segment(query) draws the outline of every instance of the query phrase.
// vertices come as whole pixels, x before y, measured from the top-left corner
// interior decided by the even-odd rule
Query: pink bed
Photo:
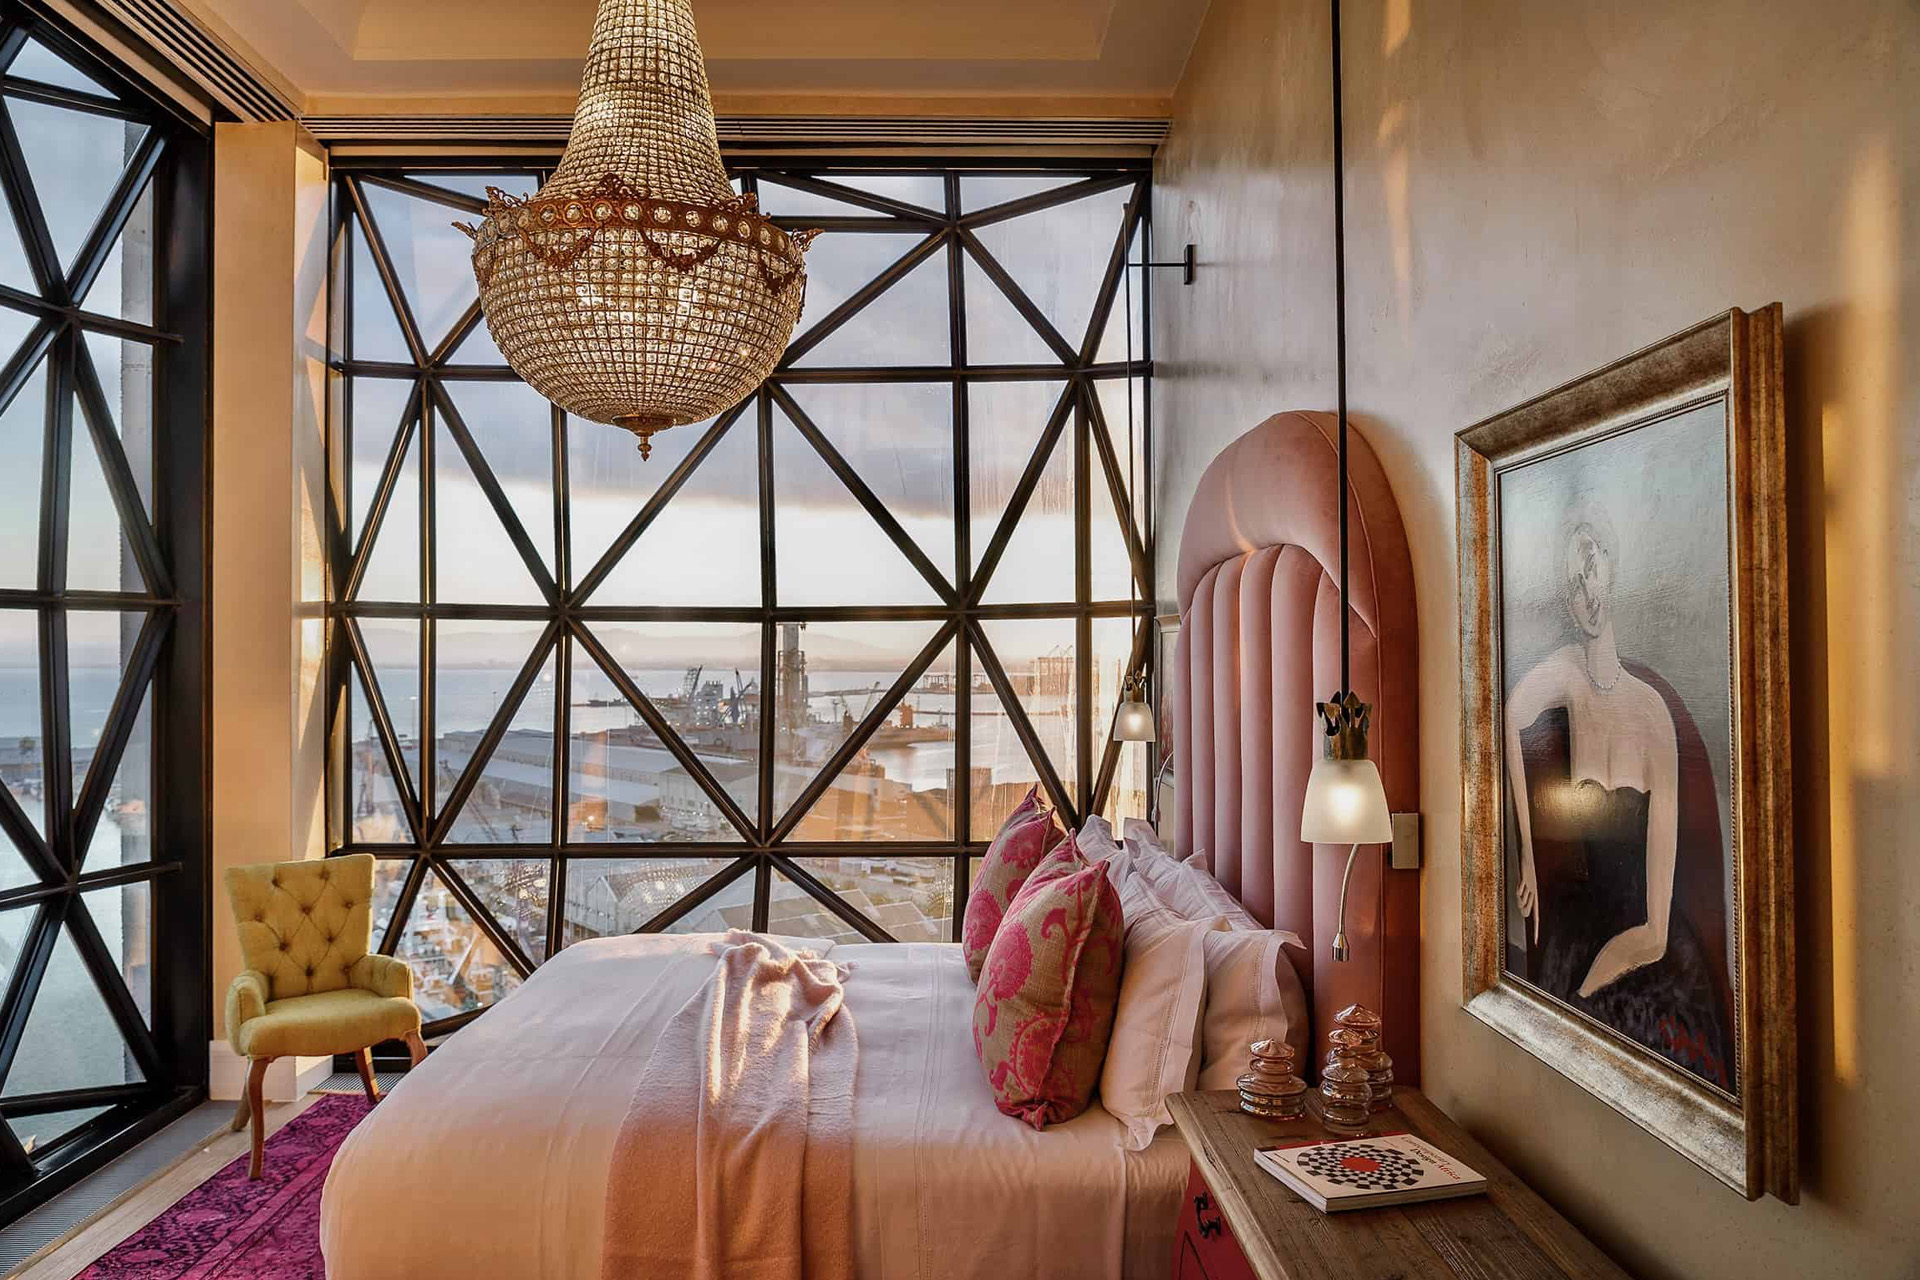
[[[1179,797],[1176,852],[1204,851],[1216,876],[1260,922],[1299,933],[1308,949],[1285,949],[1309,998],[1316,1033],[1339,1006],[1357,999],[1381,1011],[1401,1080],[1418,1078],[1417,873],[1382,871],[1378,856],[1362,856],[1349,923],[1355,958],[1338,966],[1326,958],[1344,850],[1303,848],[1297,838],[1301,796],[1317,740],[1311,706],[1337,684],[1337,604],[1328,567],[1336,562],[1332,420],[1326,414],[1279,414],[1228,448],[1204,476],[1182,539],[1178,588],[1183,620],[1176,683]],[[533,1280],[599,1276],[611,1152],[635,1085],[661,1027],[713,970],[706,938],[632,937],[574,944],[430,1057],[349,1138],[334,1161],[322,1205],[322,1242],[332,1280],[470,1273]],[[974,990],[956,944],[813,945],[849,967],[844,1003],[859,1028],[853,1147],[853,1227],[859,1273],[867,1277],[1002,1280],[1015,1276],[1160,1279],[1170,1273],[1175,1214],[1189,1164],[1184,1144],[1169,1129],[1143,1151],[1127,1152],[1124,1127],[1097,1104],[1073,1121],[1039,1133],[997,1112],[971,1045]],[[1352,465],[1356,689],[1375,704],[1374,750],[1394,809],[1417,809],[1415,643],[1411,573],[1399,516],[1380,466],[1355,432]]]

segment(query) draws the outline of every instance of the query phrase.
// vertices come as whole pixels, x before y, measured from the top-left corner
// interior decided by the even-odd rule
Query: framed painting
[[[1746,1196],[1798,1201],[1780,305],[1749,314],[1736,309],[1459,433],[1456,445],[1463,685],[1465,1001],[1469,1011]]]

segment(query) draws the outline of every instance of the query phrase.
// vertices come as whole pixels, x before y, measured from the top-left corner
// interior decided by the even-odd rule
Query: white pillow
[[[1285,931],[1232,929],[1204,934],[1203,943],[1207,980],[1198,1089],[1231,1089],[1250,1067],[1249,1046],[1263,1039],[1285,1040],[1294,1047],[1297,1074],[1310,1075],[1308,1011],[1304,990],[1291,964],[1280,952],[1284,941],[1299,945],[1298,937]]]
[[[1137,888],[1129,904],[1122,900],[1126,924],[1124,974],[1099,1090],[1103,1107],[1127,1128],[1126,1149],[1141,1150],[1152,1142],[1159,1127],[1172,1122],[1164,1101],[1169,1094],[1192,1089],[1200,1070],[1200,1034],[1206,987],[1205,938],[1226,927],[1224,919],[1186,920],[1142,888]]]
[[[1232,929],[1259,931],[1264,927],[1206,870],[1204,859],[1181,862],[1161,846],[1151,826],[1138,819],[1128,819],[1125,824],[1125,848],[1131,871],[1145,879],[1156,896],[1187,919],[1201,919],[1223,914]]]

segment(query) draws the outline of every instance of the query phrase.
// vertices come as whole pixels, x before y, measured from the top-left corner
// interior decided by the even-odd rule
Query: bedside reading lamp
[[[1335,189],[1335,257],[1336,275],[1339,562],[1339,598],[1342,611],[1340,675],[1341,691],[1317,707],[1323,727],[1323,756],[1312,768],[1303,805],[1301,839],[1307,842],[1351,845],[1343,879],[1332,956],[1337,961],[1348,960],[1349,950],[1345,926],[1348,887],[1359,844],[1386,843],[1393,839],[1392,821],[1378,769],[1368,757],[1367,732],[1371,709],[1351,691],[1348,597],[1349,534],[1348,525],[1348,432],[1345,298],[1343,126],[1339,0],[1332,4],[1332,71]]]

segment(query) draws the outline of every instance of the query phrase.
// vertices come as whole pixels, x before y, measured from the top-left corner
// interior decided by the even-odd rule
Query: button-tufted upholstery
[[[418,1030],[421,1018],[411,999],[411,975],[403,961],[370,953],[374,858],[369,854],[310,861],[285,862],[230,868],[225,875],[246,969],[234,982],[227,1001],[228,1040],[237,1053],[252,1058],[347,1053]]]

